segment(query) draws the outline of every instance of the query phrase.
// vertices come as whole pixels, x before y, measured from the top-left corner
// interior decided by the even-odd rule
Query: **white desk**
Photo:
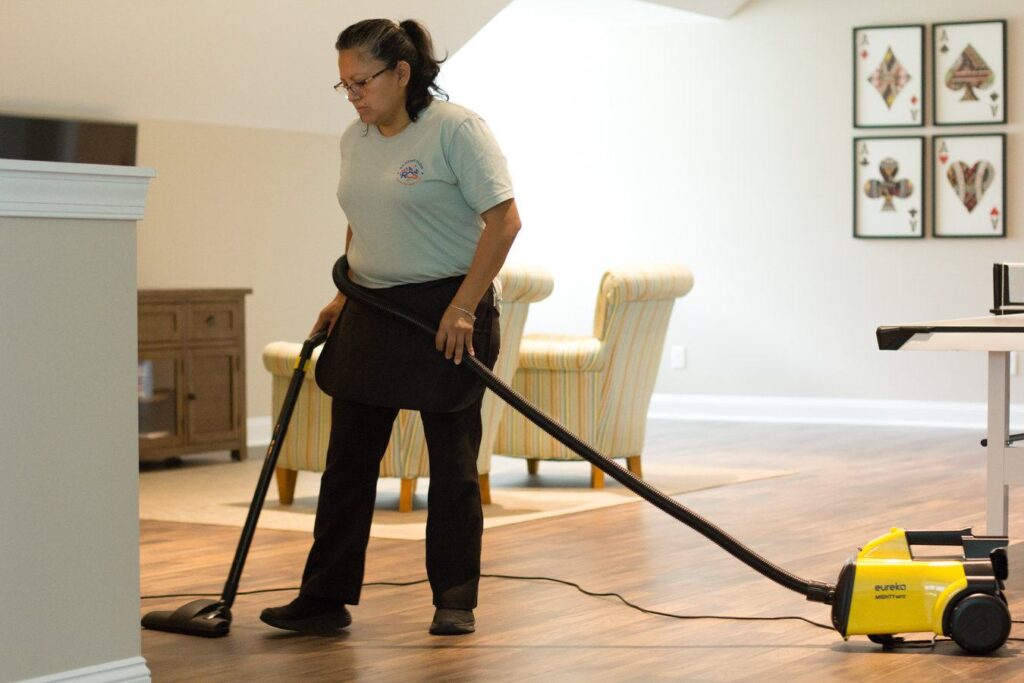
[[[1024,484],[1024,454],[1008,446],[1009,410],[1009,351],[1024,351],[1024,314],[1015,314],[878,327],[877,334],[879,348],[883,350],[926,350],[983,351],[988,353],[988,394],[986,507],[987,517],[987,533],[993,535],[1008,535],[1008,486]]]

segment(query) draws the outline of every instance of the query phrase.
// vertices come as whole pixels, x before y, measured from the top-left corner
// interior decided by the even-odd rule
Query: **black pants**
[[[375,501],[380,462],[388,444],[397,409],[354,403],[334,398],[332,408],[332,426],[325,470],[322,477],[312,545],[303,576],[301,594],[313,597],[333,599],[348,604],[358,604],[364,575],[365,559]],[[478,451],[482,435],[480,398],[464,410],[452,413],[421,412],[429,455],[430,477],[426,539],[426,565],[435,606],[456,609],[473,609],[477,603],[483,521],[477,465]]]

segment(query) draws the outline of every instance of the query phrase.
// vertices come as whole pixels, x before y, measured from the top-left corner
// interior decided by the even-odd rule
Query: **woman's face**
[[[339,50],[338,64],[340,81],[344,84],[353,88],[348,93],[349,100],[364,124],[389,124],[404,112],[409,71],[409,65],[401,60],[393,69],[387,69],[387,64],[368,56],[365,52],[355,49]]]

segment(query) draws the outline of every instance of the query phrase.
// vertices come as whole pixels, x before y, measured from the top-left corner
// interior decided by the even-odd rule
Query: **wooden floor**
[[[432,637],[426,631],[432,612],[428,587],[366,587],[349,630],[335,637],[311,637],[274,630],[258,621],[260,609],[290,601],[294,591],[239,596],[229,637],[211,640],[144,630],[141,648],[156,681],[400,681],[843,680],[1024,680],[1024,642],[1010,642],[993,657],[965,657],[952,642],[940,642],[934,649],[884,652],[861,637],[845,642],[835,633],[792,621],[748,622],[713,620],[682,621],[639,613],[610,598],[594,598],[557,584],[484,578],[475,634],[456,638]],[[918,529],[974,528],[984,532],[984,456],[976,432],[870,427],[771,425],[652,421],[645,459],[698,464],[791,469],[794,475],[681,495],[677,498],[775,562],[802,577],[834,582],[843,561],[865,542],[896,526]],[[775,586],[651,505],[637,503],[488,530],[484,539],[484,573],[557,576],[596,591],[615,591],[648,608],[679,613],[756,616],[797,615],[828,623],[828,608]],[[220,592],[237,540],[238,528],[142,521],[142,593]],[[311,539],[305,533],[258,530],[240,590],[296,587]],[[422,543],[372,539],[366,581],[408,581],[424,577]],[[1009,598],[1014,618],[1024,619],[1024,568],[1013,552]],[[1024,498],[1011,491],[1011,533],[1024,533]],[[191,598],[143,600],[143,610],[176,608]],[[1024,625],[1017,624],[1012,637],[1024,637]]]

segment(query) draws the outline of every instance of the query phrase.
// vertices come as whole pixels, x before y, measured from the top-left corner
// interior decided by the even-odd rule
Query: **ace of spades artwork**
[[[990,88],[995,79],[994,72],[971,44],[967,44],[945,75],[944,82],[949,89],[956,91],[964,91],[960,101],[978,101],[975,91]]]
[[[983,32],[989,28],[979,29],[982,33],[968,29],[966,35],[964,27],[950,30],[943,29],[937,39],[939,47],[936,56],[937,62],[948,66],[939,83],[939,74],[936,72],[936,88],[942,87],[951,97],[944,101],[941,112],[937,110],[936,118],[939,123],[966,123],[1005,120],[1005,111],[1001,105],[1002,76],[988,63],[994,58],[999,59],[999,48],[992,45],[992,38]],[[1005,26],[998,30],[1001,42],[1005,33]],[[954,57],[951,63],[946,59]]]

